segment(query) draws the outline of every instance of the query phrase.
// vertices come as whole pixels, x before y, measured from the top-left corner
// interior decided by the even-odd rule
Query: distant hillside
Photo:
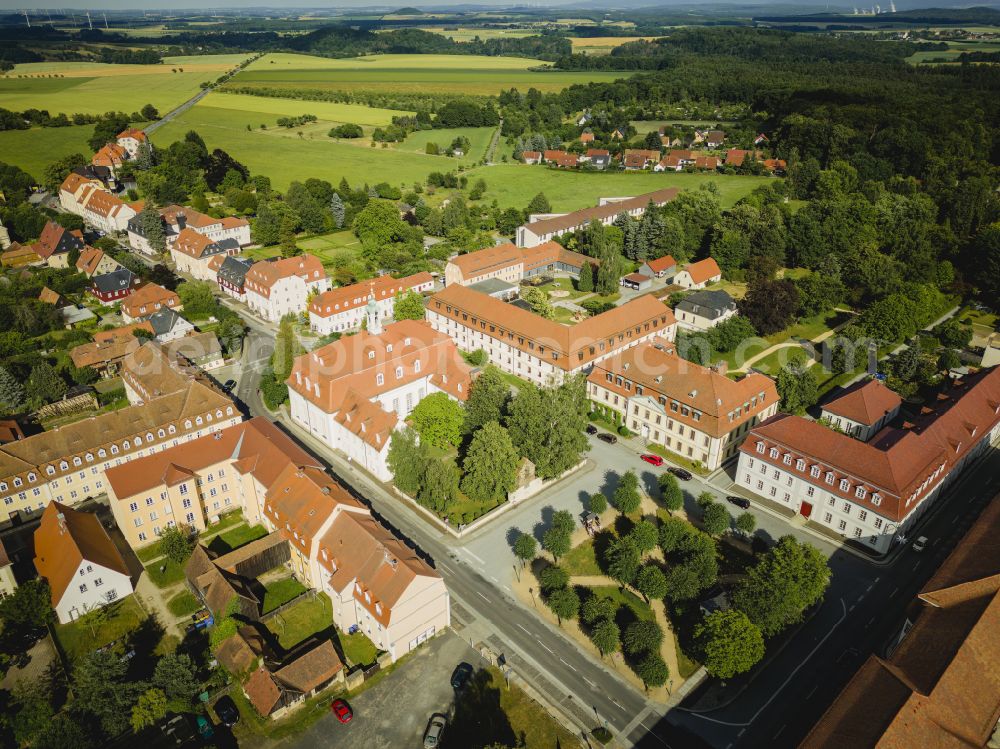
[[[932,8],[911,10],[894,13],[883,13],[876,16],[868,15],[864,16],[833,14],[811,14],[755,17],[753,21],[767,23],[821,24],[862,24],[869,25],[875,23],[884,24],[955,25],[959,24],[1000,26],[1000,10],[987,7],[975,7],[973,8]]]
[[[405,7],[395,11],[388,15],[405,16],[420,16],[425,15],[423,11],[419,9],[411,7]]]

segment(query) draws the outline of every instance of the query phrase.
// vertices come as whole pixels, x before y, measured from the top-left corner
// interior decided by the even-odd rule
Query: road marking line
[[[596,686],[594,682],[585,677],[581,677],[589,684],[591,688],[596,688]]]
[[[484,560],[471,551],[463,548],[462,550],[467,554],[475,559],[481,564],[485,564]]]
[[[848,610],[852,613],[855,608],[856,604],[852,604]]]
[[[550,653],[551,653],[555,652],[553,651],[543,642],[539,641],[538,644],[540,645],[546,650]]]
[[[874,615],[868,622],[865,626],[866,629],[871,626],[874,622],[876,618]]]
[[[865,593],[870,592],[874,586],[874,582],[867,587]]]
[[[772,738],[777,739],[783,731],[787,725],[788,724],[783,724]]]
[[[746,727],[745,726],[737,733],[738,738],[742,737],[746,731]]]
[[[611,701],[624,712],[625,708],[619,703],[616,700],[612,699]]]
[[[960,519],[960,517],[959,515],[955,515],[952,520],[952,524],[956,524]]]
[[[893,591],[889,594],[889,598],[893,598],[900,588],[897,587],[893,589]]]
[[[516,625],[526,633],[530,635],[531,633],[530,631],[520,624],[518,622]]]
[[[491,603],[490,599],[487,598],[487,597],[477,590],[476,592],[477,594],[478,595],[489,603]]]
[[[576,671],[575,667],[574,667],[570,664],[561,658],[558,659],[565,665],[571,669],[571,670]]]
[[[814,686],[807,696],[806,698],[807,700],[811,698],[813,694],[817,691],[818,687],[818,685],[814,685]]]
[[[499,586],[499,580],[495,577],[491,576],[490,578],[493,582],[498,584]]]
[[[914,564],[913,569],[915,572],[919,567],[920,565],[922,560],[919,560]]]

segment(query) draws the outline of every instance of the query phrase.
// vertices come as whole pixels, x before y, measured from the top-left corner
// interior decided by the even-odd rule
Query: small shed
[[[633,273],[625,276],[621,279],[621,286],[635,290],[643,290],[650,287],[653,279],[640,273]]]

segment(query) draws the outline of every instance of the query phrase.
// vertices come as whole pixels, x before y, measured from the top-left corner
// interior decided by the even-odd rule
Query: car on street
[[[462,662],[454,670],[450,681],[451,685],[454,690],[459,691],[464,687],[471,677],[473,673],[473,667],[466,662]]]
[[[644,461],[654,466],[660,467],[663,463],[663,458],[657,455],[651,454],[643,454],[639,457]]]
[[[586,433],[589,435],[595,435],[598,431],[597,427],[592,424],[588,424],[585,429]]]
[[[930,544],[929,539],[925,536],[920,536],[914,541],[912,545],[912,549],[917,552],[923,552]]]
[[[228,695],[224,695],[214,704],[214,710],[221,723],[227,727],[232,728],[239,720],[239,711],[234,701]]]
[[[681,480],[687,481],[692,478],[692,475],[688,470],[677,467],[669,467],[668,471]]]
[[[732,495],[727,495],[725,498],[727,502],[745,510],[750,508],[751,504],[749,500],[743,497]]]
[[[424,735],[423,745],[424,749],[435,749],[439,746],[447,723],[447,719],[443,714],[435,713],[431,717]]]
[[[235,380],[231,379],[226,381],[223,385],[223,390],[226,392],[230,392],[234,389],[237,384]]]
[[[345,700],[338,698],[331,703],[330,709],[340,723],[345,724],[350,722],[353,717],[353,712]]]
[[[617,444],[617,436],[607,433],[600,433],[597,438],[609,444]]]

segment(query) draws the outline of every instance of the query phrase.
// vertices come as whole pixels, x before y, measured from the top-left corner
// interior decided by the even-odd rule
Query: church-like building
[[[461,402],[467,398],[473,373],[448,335],[435,331],[426,321],[404,320],[383,325],[381,309],[371,294],[366,307],[365,329],[298,357],[288,380],[292,418],[320,440],[343,453],[383,482],[392,478],[386,462],[391,436],[424,397],[440,391]]]

